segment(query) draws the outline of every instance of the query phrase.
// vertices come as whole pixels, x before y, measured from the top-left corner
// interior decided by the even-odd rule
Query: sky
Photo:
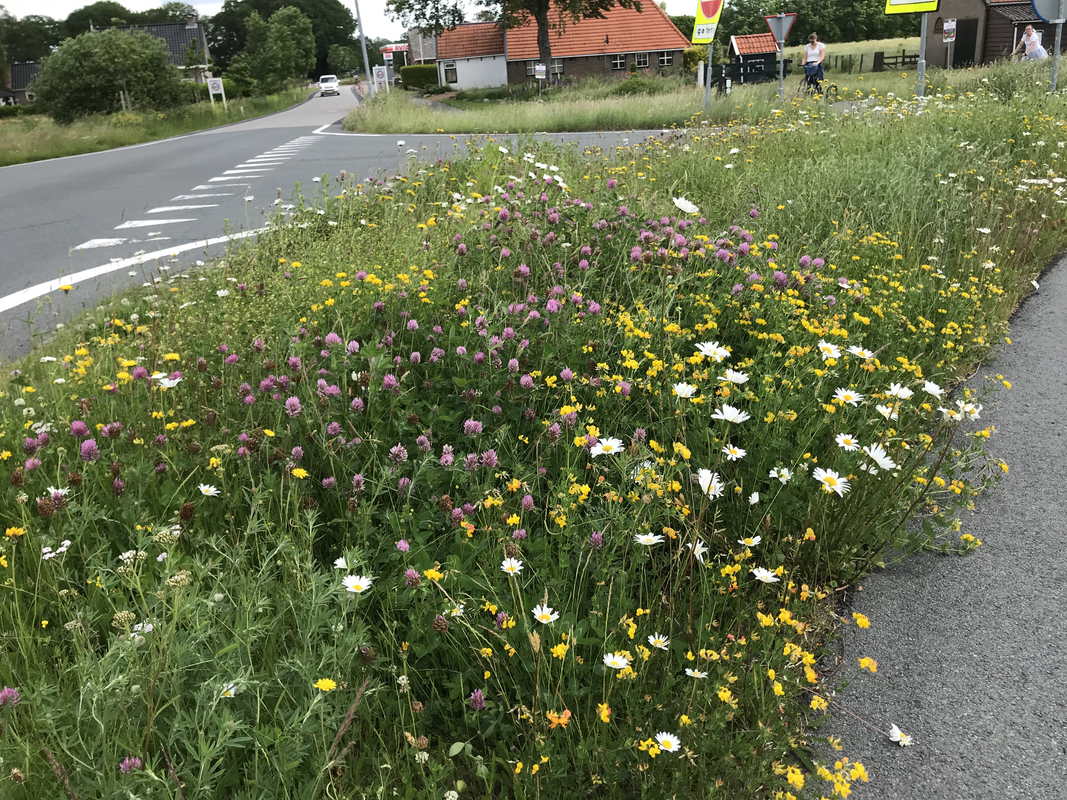
[[[59,19],[63,19],[75,10],[89,4],[86,0],[0,0],[0,4],[6,7],[9,13],[16,17],[32,14],[44,15]],[[402,41],[403,27],[386,16],[384,0],[360,0],[360,9],[362,13],[365,33],[368,38],[386,38],[396,41]],[[666,0],[668,14],[694,14],[698,0]],[[202,16],[211,16],[222,8],[222,0],[185,0],[196,7]],[[132,11],[141,11],[160,6],[166,0],[117,0]],[[354,13],[353,0],[340,0]],[[468,18],[473,18],[475,11],[471,10]]]

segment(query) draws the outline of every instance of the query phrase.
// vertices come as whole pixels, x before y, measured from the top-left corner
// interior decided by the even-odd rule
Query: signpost
[[[373,81],[374,91],[379,91],[383,89],[388,93],[389,91],[388,72],[386,66],[375,66],[373,69]]]
[[[698,0],[693,35],[691,40],[694,45],[703,44],[708,44],[708,53],[707,68],[705,72],[705,106],[710,106],[710,92],[712,73],[712,44],[721,14],[723,6],[723,0]]]
[[[359,10],[359,0],[354,0],[356,17],[358,24],[362,50],[364,68],[366,71],[368,79],[368,90],[370,94],[370,98],[373,98],[375,91],[374,83],[370,75],[369,60],[367,52],[366,40],[363,27],[363,20]]]
[[[213,107],[214,105],[214,95],[220,93],[224,107],[224,111],[228,111],[223,82],[221,78],[209,78],[207,84],[209,91],[209,97]]]
[[[541,63],[536,63],[534,66],[534,75],[539,84],[539,96],[543,90],[543,83],[547,76],[547,69],[545,64]]]
[[[767,25],[775,39],[779,50],[779,91],[778,98],[781,102],[784,97],[784,47],[786,39],[797,17],[797,13],[781,13],[765,17]]]
[[[1067,0],[1031,0],[1034,11],[1043,22],[1056,24],[1055,45],[1053,55],[1051,82],[1051,91],[1056,93],[1057,87],[1058,65],[1062,39],[1062,30],[1067,14]]]
[[[917,66],[917,85],[916,94],[919,99],[924,98],[926,63],[927,21],[929,12],[936,12],[939,7],[940,0],[886,0],[885,14],[921,13],[920,51]]]
[[[943,36],[943,41],[948,47],[948,68],[952,68],[953,62],[953,57],[954,43],[956,36],[956,19],[947,19],[944,21]]]

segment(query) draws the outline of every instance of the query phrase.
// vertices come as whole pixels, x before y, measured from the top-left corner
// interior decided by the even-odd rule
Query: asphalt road
[[[856,789],[856,797],[865,800],[1058,800],[1067,797],[1067,522],[1062,510],[1067,469],[1067,423],[1061,405],[1067,389],[1067,259],[1063,259],[1040,278],[1041,286],[1012,319],[1011,343],[970,382],[977,389],[985,375],[1003,374],[1014,386],[1000,393],[970,428],[996,426],[989,450],[1009,464],[1010,473],[977,501],[975,511],[963,520],[961,532],[975,535],[985,544],[964,558],[923,554],[870,576],[854,599],[854,609],[871,617],[870,629],[846,628],[844,675],[853,681],[836,702],[884,731],[894,723],[914,738],[913,746],[901,748],[846,714],[836,713],[829,729],[843,740],[843,753],[866,764],[872,783]],[[859,674],[856,658],[870,656],[878,662],[877,675]]]
[[[376,135],[344,133],[339,122],[360,101],[348,86],[339,97],[317,97],[287,111],[230,126],[166,140],[92,154],[0,168],[0,358],[13,358],[28,351],[32,318],[35,333],[44,333],[117,289],[141,283],[161,264],[177,271],[224,252],[229,234],[241,236],[264,225],[276,199],[287,205],[298,191],[310,197],[322,189],[313,179],[338,177],[342,171],[359,176],[399,170],[412,149],[419,158],[445,157],[465,148],[464,136]],[[545,138],[606,146],[635,143],[652,132],[559,135]],[[67,297],[57,287],[66,282],[78,285]]]

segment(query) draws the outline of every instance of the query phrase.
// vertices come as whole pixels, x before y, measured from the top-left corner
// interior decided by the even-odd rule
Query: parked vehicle
[[[320,77],[318,84],[320,96],[324,97],[330,95],[339,96],[339,81],[336,75],[324,75]]]

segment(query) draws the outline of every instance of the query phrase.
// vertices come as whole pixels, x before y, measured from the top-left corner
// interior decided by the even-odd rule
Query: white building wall
[[[446,69],[454,64],[456,71],[456,81],[448,84],[457,90],[499,87],[507,84],[506,56],[500,55],[469,58],[445,59],[438,60],[439,81],[442,85],[446,84],[445,75]]]

